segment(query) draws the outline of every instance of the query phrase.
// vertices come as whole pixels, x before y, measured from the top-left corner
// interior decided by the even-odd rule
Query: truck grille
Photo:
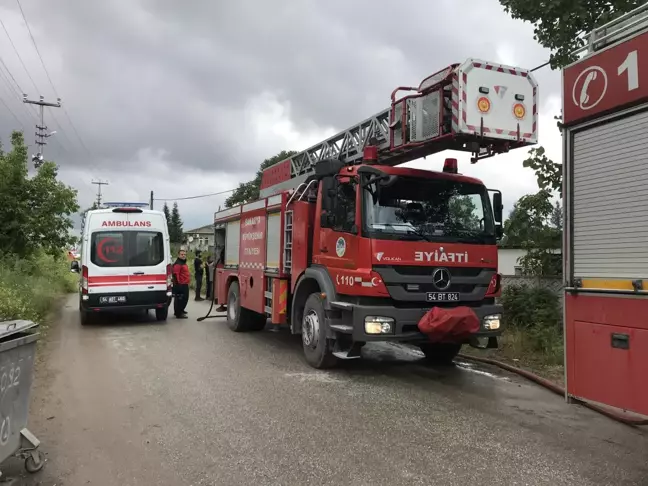
[[[492,277],[496,273],[496,269],[468,267],[429,267],[413,266],[383,265],[373,267],[373,270],[379,274],[385,284],[390,295],[395,301],[410,302],[427,302],[426,297],[427,292],[439,292],[432,280],[434,272],[439,268],[443,268],[450,273],[450,286],[442,292],[459,292],[461,301],[467,302],[483,300]]]

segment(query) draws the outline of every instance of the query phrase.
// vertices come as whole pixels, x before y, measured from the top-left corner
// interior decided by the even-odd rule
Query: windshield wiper
[[[405,237],[418,236],[418,238],[431,242],[431,240],[425,235],[419,232],[412,227],[407,225],[407,230],[405,232],[397,231],[385,231],[384,229],[372,227],[371,231],[390,234],[401,238]],[[389,226],[393,228],[401,227],[406,225],[401,224],[385,223],[379,223],[380,225]]]
[[[406,218],[400,218],[404,220],[402,221],[408,225],[409,225],[408,230],[408,234],[413,234],[420,237],[421,238],[428,242],[432,242],[432,241],[429,237],[418,230],[415,227],[410,221],[405,219]],[[393,223],[392,226],[394,226]]]

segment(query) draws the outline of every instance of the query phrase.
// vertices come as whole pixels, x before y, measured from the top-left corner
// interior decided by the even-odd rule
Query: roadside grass
[[[45,254],[40,254],[31,258],[21,259],[6,257],[0,259],[0,322],[8,320],[21,319],[31,320],[40,324],[41,332],[45,332],[48,327],[48,318],[61,297],[78,289],[78,274],[70,272],[69,261],[64,257],[57,259]]]
[[[554,293],[546,289],[522,285],[520,286],[509,286],[504,289],[501,300],[504,307],[504,331],[499,343],[499,348],[482,350],[464,346],[463,352],[468,355],[499,360],[512,365],[531,371],[560,385],[564,385],[564,347],[562,325],[562,315],[558,298]]]

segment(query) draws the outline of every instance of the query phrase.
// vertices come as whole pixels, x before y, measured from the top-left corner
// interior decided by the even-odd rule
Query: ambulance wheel
[[[325,313],[319,293],[313,293],[306,300],[302,322],[301,331],[302,341],[305,357],[309,365],[317,369],[323,369],[332,367],[336,365],[338,360],[332,353],[333,347],[333,340],[327,339],[326,332]]]
[[[155,309],[156,319],[158,321],[166,321],[168,316],[168,307],[166,306],[162,308],[157,308]]]
[[[432,364],[441,365],[450,365],[461,350],[462,344],[452,343],[428,343],[428,344],[419,345],[422,352],[423,352],[427,361]]]
[[[82,326],[87,326],[91,324],[91,317],[90,313],[86,310],[82,308],[81,303],[79,306],[79,314],[80,322]]]

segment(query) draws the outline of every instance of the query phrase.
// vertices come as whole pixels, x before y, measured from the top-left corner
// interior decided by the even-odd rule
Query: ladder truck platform
[[[265,170],[262,177],[261,196],[267,196],[282,190],[296,187],[312,173],[316,162],[327,159],[337,159],[349,164],[362,163],[365,147],[374,147],[382,165],[396,165],[447,150],[471,152],[473,162],[518,148],[536,144],[538,139],[538,86],[533,74],[528,70],[469,58],[461,64],[453,64],[427,77],[416,87],[399,87],[392,91],[390,107],[335,135]]]

